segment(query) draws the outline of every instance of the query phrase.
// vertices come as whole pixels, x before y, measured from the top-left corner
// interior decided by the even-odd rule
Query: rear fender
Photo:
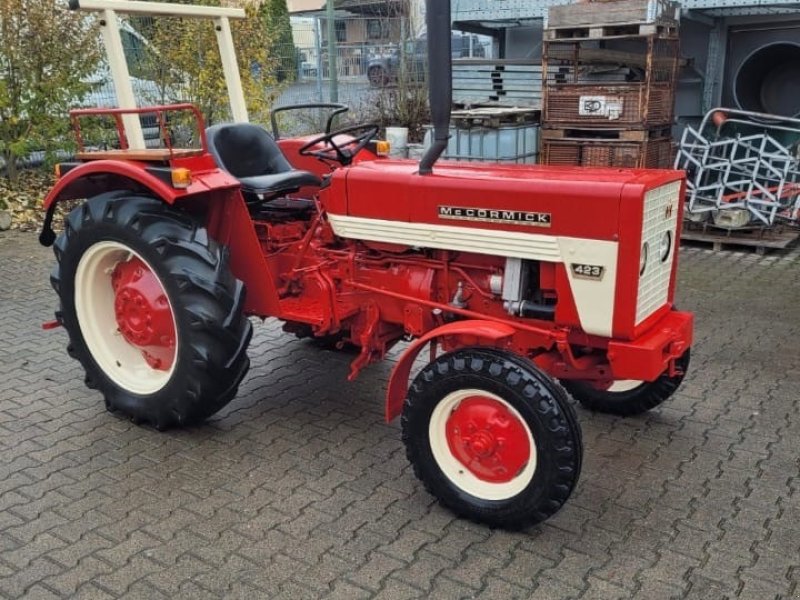
[[[40,239],[42,245],[51,246],[56,237],[52,229],[52,220],[55,208],[59,201],[91,197],[106,192],[117,190],[129,190],[133,192],[145,193],[172,205],[180,198],[201,194],[217,189],[225,189],[238,187],[238,182],[224,172],[216,170],[199,175],[188,189],[176,189],[162,179],[148,172],[146,164],[116,160],[99,160],[81,164],[71,169],[59,179],[44,199],[43,204],[46,214]]]
[[[82,164],[72,169],[60,178],[44,200],[44,208],[48,209],[57,201],[87,197],[87,191],[102,186],[95,194],[118,189],[130,189],[134,191],[149,190],[154,196],[162,199],[171,205],[178,196],[186,194],[183,190],[178,190],[147,172],[144,166],[128,162],[109,160],[99,160]]]
[[[390,422],[400,414],[408,391],[408,382],[414,361],[425,346],[433,340],[446,336],[467,336],[487,345],[496,345],[502,340],[512,337],[516,331],[512,326],[492,321],[480,320],[467,320],[447,324],[430,331],[410,345],[401,357],[394,368],[389,382],[385,406],[385,413],[386,421]]]

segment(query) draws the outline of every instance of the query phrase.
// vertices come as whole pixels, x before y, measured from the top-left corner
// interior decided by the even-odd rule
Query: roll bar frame
[[[232,116],[235,122],[248,122],[248,116],[230,25],[230,19],[245,19],[244,9],[131,0],[69,0],[69,9],[97,13],[103,34],[103,39],[119,107],[128,110],[137,109],[136,99],[133,90],[117,21],[117,14],[137,14],[206,19],[213,20],[220,53],[223,71],[227,86]],[[145,149],[145,142],[138,114],[128,112],[122,115],[128,146],[132,149]]]

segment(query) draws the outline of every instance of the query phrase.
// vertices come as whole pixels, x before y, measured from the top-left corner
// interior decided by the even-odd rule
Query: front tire
[[[583,455],[580,427],[565,394],[553,380],[525,359],[497,349],[475,347],[444,354],[422,370],[411,386],[402,415],[403,442],[416,475],[439,501],[459,515],[486,524],[507,528],[518,528],[538,523],[555,514],[568,499],[578,480]]]
[[[250,365],[246,352],[253,328],[243,313],[245,286],[230,273],[227,251],[208,238],[207,232],[186,215],[153,198],[132,195],[128,192],[113,192],[94,197],[71,212],[54,246],[57,263],[50,280],[61,300],[61,320],[70,337],[68,352],[84,366],[87,386],[100,390],[109,409],[121,412],[136,422],[147,422],[160,429],[196,423],[218,411],[233,398]]]
[[[561,383],[581,405],[592,411],[621,416],[633,416],[645,413],[661,404],[672,396],[677,391],[683,380],[690,364],[690,353],[688,349],[676,362],[681,373],[673,377],[666,373],[662,374],[657,380],[650,382],[627,380],[614,382],[608,389],[600,389],[587,382],[566,380]]]

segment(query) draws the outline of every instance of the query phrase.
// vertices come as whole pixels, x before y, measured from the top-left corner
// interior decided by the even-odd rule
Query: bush
[[[12,184],[17,182],[19,161],[34,151],[53,151],[70,146],[68,109],[89,91],[91,84],[85,82],[97,69],[100,61],[99,34],[91,19],[69,10],[61,3],[54,0],[4,0],[0,5],[0,156],[5,163],[5,173]]]

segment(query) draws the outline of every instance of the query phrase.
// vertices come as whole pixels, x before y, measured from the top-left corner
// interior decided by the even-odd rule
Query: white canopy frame
[[[138,0],[70,0],[70,9],[97,13],[102,27],[105,48],[118,102],[120,108],[137,108],[135,98],[117,21],[117,14],[136,14],[208,19],[213,20],[218,43],[223,71],[228,91],[232,117],[235,122],[248,122],[248,116],[230,25],[230,19],[245,19],[246,15],[243,9],[142,1]],[[129,148],[138,150],[145,149],[145,141],[138,115],[123,115]]]

